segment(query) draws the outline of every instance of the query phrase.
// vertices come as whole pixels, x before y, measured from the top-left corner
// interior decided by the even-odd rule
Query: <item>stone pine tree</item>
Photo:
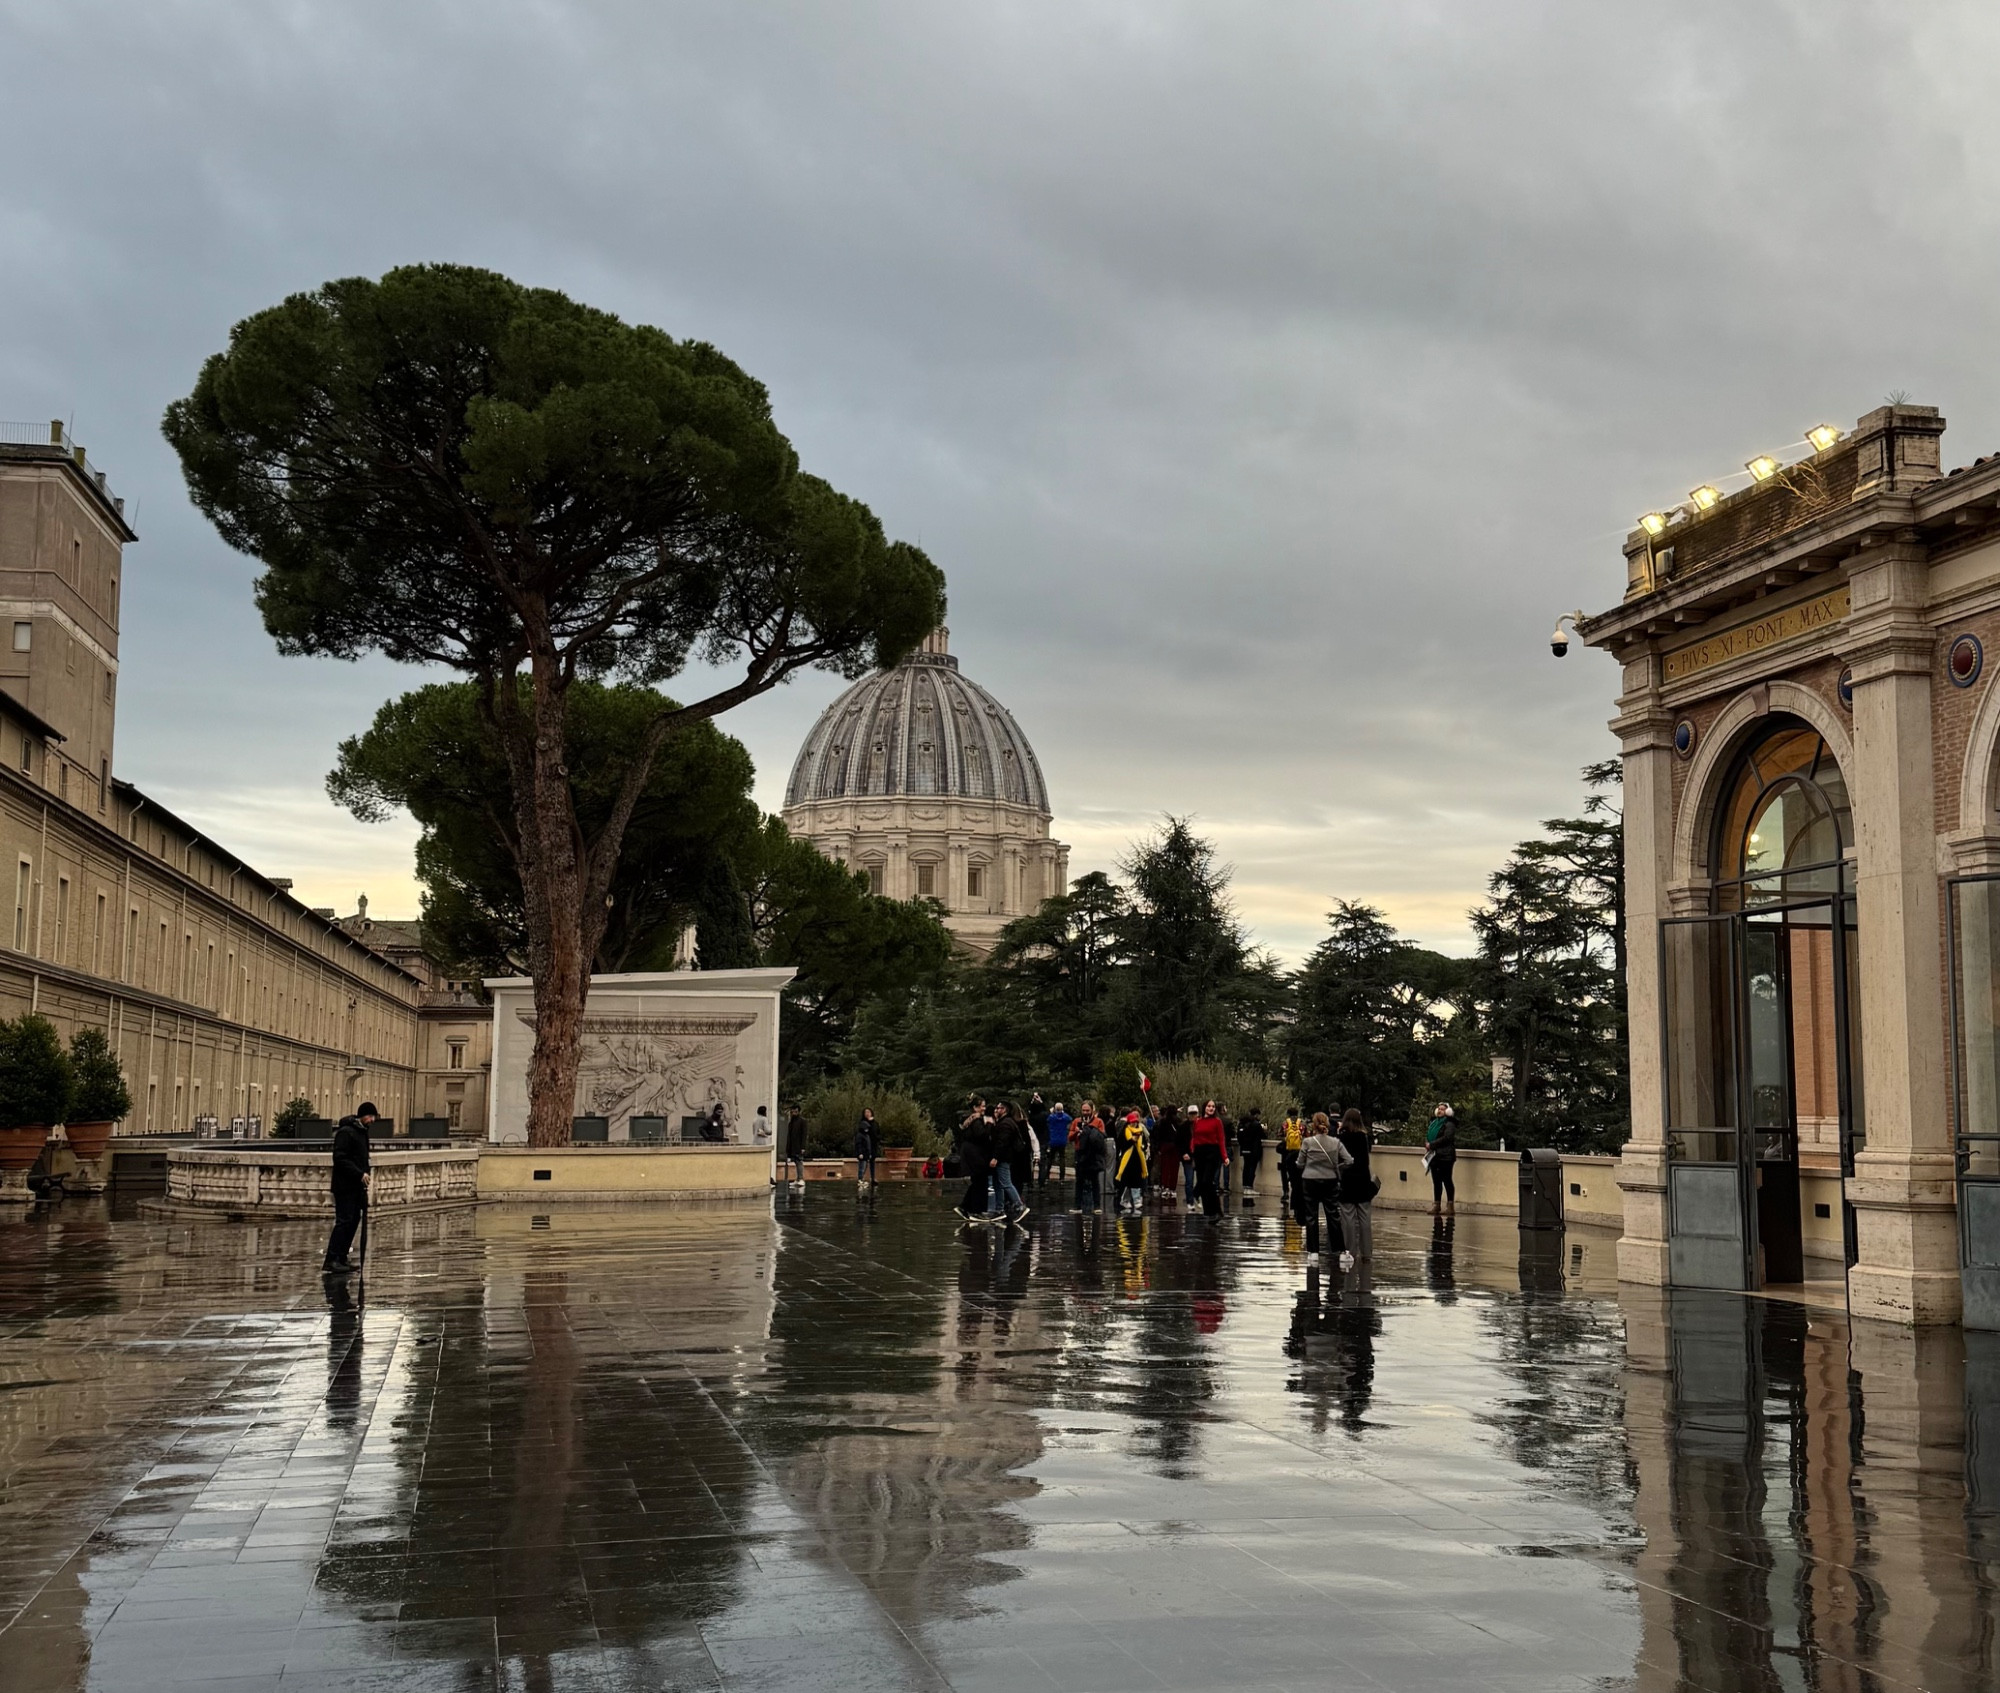
[[[518,863],[537,1028],[529,1075],[531,1144],[564,1144],[572,1117],[584,1001],[628,824],[667,737],[747,701],[809,666],[853,676],[901,660],[942,617],[943,579],[918,549],[888,539],[868,508],[801,471],[760,384],[720,353],[477,268],[417,266],[328,284],[243,320],[163,422],[195,502],[228,542],[265,566],[255,594],[267,627],[284,653],[352,658],[373,650],[401,662],[446,666],[472,679],[512,779],[506,847]],[[734,674],[716,691],[659,709],[601,823],[584,829],[566,768],[568,699],[578,678],[659,684],[697,659]]]
[[[428,946],[455,969],[490,974],[526,974],[531,961],[522,885],[511,841],[513,807],[509,765],[486,720],[479,684],[463,681],[425,685],[382,705],[368,730],[343,742],[326,786],[334,802],[366,822],[404,810],[421,826],[415,856]],[[684,726],[662,746],[629,821],[592,964],[600,972],[671,968],[684,927],[702,916],[706,888],[755,837],[762,819],[750,796],[754,769],[747,749],[710,722]],[[623,790],[634,751],[645,742],[661,710],[672,705],[651,688],[577,680],[568,691],[565,763],[580,830],[594,837]]]

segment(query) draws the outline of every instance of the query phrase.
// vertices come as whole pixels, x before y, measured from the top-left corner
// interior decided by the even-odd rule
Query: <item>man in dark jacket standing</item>
[[[370,1179],[370,1128],[379,1115],[373,1103],[363,1103],[354,1114],[339,1120],[332,1140],[332,1195],[336,1216],[324,1255],[323,1274],[349,1274],[356,1268],[347,1255],[366,1209]]]

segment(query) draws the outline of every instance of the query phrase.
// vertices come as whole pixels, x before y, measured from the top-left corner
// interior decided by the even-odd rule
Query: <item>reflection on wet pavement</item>
[[[1297,1234],[1272,1217],[1034,1220],[1027,1231],[954,1230],[941,1196],[914,1188],[703,1211],[456,1212],[377,1225],[366,1292],[323,1289],[312,1225],[157,1224],[75,1201],[0,1233],[0,1684],[9,1693],[78,1688],[727,1688],[1991,1689],[2000,1628],[2000,1354],[1987,1337],[1880,1329],[1783,1302],[1617,1289],[1608,1236],[1529,1237],[1498,1221],[1383,1215],[1373,1269],[1308,1279]]]

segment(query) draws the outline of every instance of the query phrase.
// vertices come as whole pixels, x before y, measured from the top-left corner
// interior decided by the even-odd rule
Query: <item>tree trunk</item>
[[[575,1114],[582,1024],[590,974],[583,905],[585,866],[566,763],[567,679],[555,654],[538,643],[532,653],[528,712],[524,719],[517,679],[501,677],[495,689],[495,716],[508,757],[520,851],[520,867],[530,969],[535,988],[535,1043],[528,1070],[529,1103],[528,1142],[537,1148],[568,1145]]]
[[[596,843],[586,843],[577,819],[566,759],[567,691],[570,679],[554,646],[536,636],[531,616],[529,711],[524,717],[518,677],[505,676],[489,684],[493,719],[508,759],[519,845],[518,856],[531,977],[535,988],[535,1043],[528,1070],[529,1097],[528,1143],[539,1148],[568,1145],[577,1108],[583,1018],[594,960],[607,928],[609,890],[630,816],[668,730],[663,722],[627,770],[626,790]]]

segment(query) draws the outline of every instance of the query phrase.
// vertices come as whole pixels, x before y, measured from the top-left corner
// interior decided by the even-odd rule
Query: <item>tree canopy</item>
[[[351,658],[372,650],[402,661],[445,665],[471,678],[508,770],[527,962],[536,986],[536,1045],[529,1073],[531,1143],[567,1140],[588,976],[608,925],[626,832],[666,740],[814,666],[853,676],[904,657],[942,618],[943,578],[917,548],[889,540],[869,509],[801,470],[760,385],[718,351],[468,266],[428,265],[331,282],[243,320],[163,422],[195,502],[232,546],[262,561],[257,603],[282,652]],[[586,828],[568,777],[568,710],[576,683],[596,679],[657,686],[697,659],[741,673],[705,697],[659,705],[600,818]]]
[[[416,856],[427,938],[440,957],[465,968],[490,973],[525,973],[529,952],[523,891],[510,840],[515,828],[510,770],[472,683],[429,684],[383,704],[367,732],[344,741],[326,786],[332,799],[366,822],[406,809],[421,827]],[[592,968],[602,972],[670,968],[681,932],[701,913],[704,891],[761,829],[761,817],[750,797],[753,763],[741,743],[704,721],[671,738],[655,760],[628,829]],[[566,720],[565,763],[581,828],[594,831],[616,800],[631,758],[666,700],[645,686],[580,681],[572,687]]]

